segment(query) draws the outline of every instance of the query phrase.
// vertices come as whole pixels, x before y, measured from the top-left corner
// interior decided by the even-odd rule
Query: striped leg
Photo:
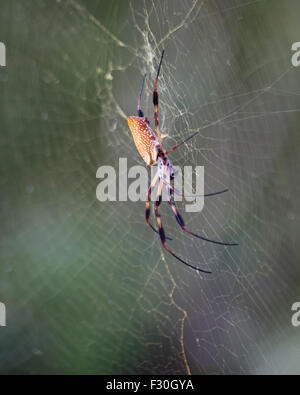
[[[159,128],[158,113],[158,95],[157,91],[158,79],[161,66],[164,54],[164,50],[163,49],[161,56],[160,62],[159,64],[157,73],[155,81],[153,96],[154,111],[155,121],[156,132],[159,144],[160,151],[163,152]]]
[[[156,217],[159,229],[159,233],[162,244],[165,249],[173,256],[178,260],[187,266],[197,271],[209,274],[212,272],[208,271],[207,271],[194,266],[186,262],[175,254],[167,247],[165,233],[162,225],[161,218],[159,211],[162,199],[162,189],[163,183],[164,182],[160,181],[156,203],[155,210]]]
[[[175,150],[185,143],[191,139],[199,133],[199,131],[196,132],[189,136],[179,143],[174,146],[170,149],[166,151],[165,155],[167,156],[167,155]]]
[[[143,77],[141,85],[139,94],[138,98],[137,111],[139,117],[144,117],[143,111],[141,109],[141,99],[144,86],[144,82],[146,77],[146,73]]]
[[[157,172],[153,179],[149,188],[148,191],[146,206],[146,210],[145,215],[146,221],[150,227],[154,232],[158,234],[159,233],[150,222],[150,200],[152,191],[156,184],[158,180],[159,176],[158,172]],[[173,239],[166,237],[166,239],[171,240]]]
[[[163,183],[171,190],[177,195],[183,197],[207,197],[214,196],[222,194],[229,191],[226,189],[216,192],[205,194],[191,194],[187,195],[182,193],[173,186],[170,183],[170,182],[165,179],[162,179]]]
[[[236,243],[229,243],[217,241],[212,240],[202,236],[196,234],[191,231],[186,227],[184,222],[176,207],[174,202],[172,198],[172,190],[168,188],[168,200],[176,219],[178,223],[182,229],[183,230],[193,236],[205,241],[220,245],[227,246],[234,246],[239,245]]]
[[[146,221],[151,228],[154,232],[158,233],[158,232],[153,226],[150,222],[150,200],[152,191],[154,187],[158,180],[159,176],[158,172],[157,172],[153,179],[149,188],[148,191],[146,206],[146,210],[145,215]]]

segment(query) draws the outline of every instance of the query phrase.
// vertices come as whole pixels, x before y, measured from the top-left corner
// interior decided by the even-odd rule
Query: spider
[[[157,91],[158,79],[164,54],[164,49],[161,55],[155,81],[153,95],[154,112],[156,135],[151,129],[149,120],[145,117],[141,108],[141,100],[146,74],[143,77],[138,98],[137,111],[138,116],[132,116],[128,117],[128,124],[132,134],[137,149],[149,168],[157,165],[158,170],[152,181],[148,190],[145,215],[146,221],[153,231],[159,234],[161,242],[165,250],[186,266],[203,273],[212,273],[209,271],[201,269],[185,261],[170,250],[167,244],[167,238],[161,221],[160,208],[162,200],[162,189],[164,184],[166,188],[168,196],[168,201],[178,223],[182,230],[191,235],[205,241],[224,246],[233,246],[237,243],[229,243],[212,240],[194,233],[187,228],[175,205],[173,198],[173,194],[175,193],[184,197],[187,195],[182,194],[171,185],[171,181],[175,178],[175,170],[168,158],[168,155],[196,135],[197,131],[167,151],[163,150],[159,128],[158,113],[158,95]],[[155,204],[155,214],[158,226],[158,232],[150,222],[150,201],[151,193],[159,179],[159,183],[157,197]],[[201,196],[213,196],[229,191],[226,189],[218,192],[206,194]],[[190,196],[200,196],[198,195],[188,195]]]

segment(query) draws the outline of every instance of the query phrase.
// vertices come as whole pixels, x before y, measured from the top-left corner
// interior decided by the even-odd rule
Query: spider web
[[[5,133],[1,134],[2,234],[1,238],[0,301],[6,304],[8,326],[0,330],[0,372],[44,373],[147,373],[158,374],[299,373],[299,330],[291,326],[291,305],[299,299],[299,248],[296,244],[299,221],[297,204],[299,164],[299,70],[291,65],[291,43],[299,40],[297,14],[300,10],[297,1],[247,0],[205,1],[153,1],[71,1],[3,2],[0,33],[9,50],[6,73],[2,79],[1,116]],[[186,260],[212,272],[205,275],[189,270],[163,251],[159,238],[144,222],[145,202],[99,202],[96,198],[96,169],[104,164],[118,168],[119,157],[128,157],[128,167],[143,163],[134,145],[126,120],[127,115],[135,114],[137,95],[142,75],[147,73],[142,109],[153,125],[152,89],[161,49],[166,50],[159,83],[159,118],[164,147],[169,148],[197,130],[198,135],[169,156],[175,166],[205,166],[205,193],[229,188],[229,193],[206,199],[202,213],[184,213],[184,202],[176,204],[190,229],[209,238],[240,243],[237,247],[216,246],[185,235],[178,226],[168,205],[162,203],[161,214],[171,249]]]

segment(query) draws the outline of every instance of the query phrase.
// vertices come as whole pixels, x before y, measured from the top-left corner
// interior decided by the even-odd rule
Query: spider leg
[[[144,86],[144,82],[146,77],[146,73],[143,77],[141,85],[139,94],[138,98],[137,111],[139,117],[143,117],[144,115],[141,109],[141,99]]]
[[[173,186],[167,180],[163,179],[162,182],[176,194],[182,197],[208,197],[217,195],[222,194],[229,191],[227,190],[229,189],[225,189],[217,192],[205,194],[201,195],[202,194],[193,194],[189,195],[183,194]]]
[[[197,131],[195,132],[191,135],[186,138],[181,142],[177,144],[170,149],[166,151],[165,155],[167,156],[167,155],[175,150],[185,143],[191,139],[201,131]]]
[[[184,222],[176,207],[174,202],[172,198],[172,191],[171,193],[169,188],[168,193],[168,201],[171,206],[173,212],[178,223],[182,229],[183,230],[193,236],[205,241],[210,242],[214,244],[226,246],[236,246],[239,244],[235,243],[229,243],[212,240],[207,238],[203,236],[198,235],[191,231],[186,227]]]
[[[159,144],[160,151],[163,152],[159,128],[158,113],[158,95],[157,91],[158,79],[162,62],[164,54],[164,50],[163,49],[161,56],[160,62],[158,68],[156,77],[155,82],[153,94],[154,114],[155,118],[155,122],[156,132]]]
[[[209,274],[212,272],[208,271],[207,271],[194,266],[186,262],[174,253],[167,247],[165,233],[162,225],[161,218],[159,211],[162,199],[162,189],[163,183],[164,182],[160,181],[156,203],[155,208],[155,212],[158,225],[159,229],[159,233],[162,244],[165,250],[167,251],[174,257],[182,263],[187,266],[197,271]]]
[[[149,188],[148,191],[146,206],[146,210],[145,215],[146,221],[150,227],[155,233],[159,234],[159,233],[150,222],[150,200],[152,191],[159,177],[158,171],[153,179]],[[173,239],[166,237],[166,239],[171,240]]]

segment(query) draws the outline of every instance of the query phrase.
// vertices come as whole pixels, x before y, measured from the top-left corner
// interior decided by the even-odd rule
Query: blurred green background
[[[208,0],[138,0],[34,1],[0,0],[0,41],[6,44],[8,66],[0,68],[0,182],[1,188],[0,301],[6,304],[7,327],[0,327],[0,372],[29,374],[78,373],[227,374],[300,373],[300,329],[291,325],[291,305],[300,300],[299,234],[299,153],[300,68],[291,65],[291,44],[300,40],[299,17],[300,5],[298,0]],[[135,114],[137,94],[143,73],[148,73],[143,101],[145,113],[153,124],[151,94],[158,60],[163,46],[166,51],[160,82],[160,117],[164,146],[169,147],[198,129],[200,134],[171,156],[175,165],[205,165],[205,190],[212,191],[228,187],[230,192],[217,198],[206,199],[202,213],[184,213],[184,204],[178,204],[190,229],[212,238],[238,241],[239,247],[224,248],[183,236],[165,203],[162,208],[163,219],[174,250],[188,260],[211,269],[214,274],[200,276],[163,253],[159,240],[144,222],[144,202],[100,202],[96,199],[97,167],[104,165],[118,166],[119,157],[127,157],[129,166],[143,163],[133,143],[125,116]]]

